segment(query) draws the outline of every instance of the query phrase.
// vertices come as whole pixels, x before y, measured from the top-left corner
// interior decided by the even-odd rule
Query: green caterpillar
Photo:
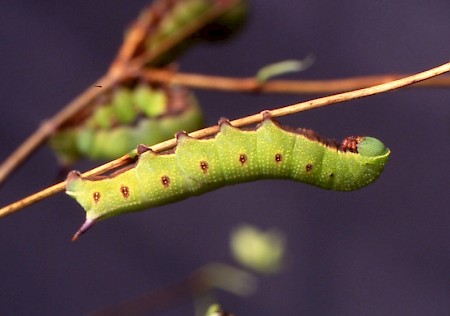
[[[158,0],[153,3],[150,9],[142,13],[139,20],[147,19],[147,15],[150,15],[150,24],[147,31],[146,42],[142,44],[141,50],[146,50],[151,51],[158,48],[166,39],[171,37],[178,33],[193,21],[199,18],[215,8],[232,4],[229,11],[219,18],[206,25],[198,32],[191,37],[180,43],[154,61],[150,63],[150,66],[157,67],[165,66],[171,62],[194,42],[199,39],[213,42],[225,39],[237,32],[245,22],[247,14],[247,1],[241,0],[233,0],[234,2],[225,3],[221,0]]]
[[[325,189],[338,190],[354,190],[367,185],[379,177],[391,153],[380,140],[370,137],[348,137],[340,144],[333,141],[323,139],[311,130],[286,128],[271,119],[270,113],[266,110],[263,114],[263,122],[253,131],[244,131],[234,127],[225,118],[219,121],[220,132],[212,139],[195,139],[182,132],[176,133],[177,145],[172,153],[157,154],[144,145],[138,146],[138,160],[134,166],[120,170],[113,175],[101,178],[83,178],[75,170],[68,174],[66,193],[77,200],[86,211],[86,221],[74,236],[75,239],[98,221],[120,214],[163,205],[207,192],[226,185],[262,179],[281,178],[312,184]]]
[[[88,113],[86,117],[78,117],[53,135],[50,139],[50,144],[63,165],[69,165],[81,157],[87,157],[94,160],[111,160],[121,156],[135,148],[138,143],[153,144],[172,138],[174,132],[180,130],[194,131],[203,125],[202,113],[193,94],[183,88],[174,86],[160,87],[154,87],[141,83],[133,88],[121,87],[115,90],[109,95],[103,95],[92,113]]]

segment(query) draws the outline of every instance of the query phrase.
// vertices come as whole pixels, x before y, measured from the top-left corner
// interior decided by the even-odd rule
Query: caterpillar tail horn
[[[81,226],[73,236],[71,240],[71,241],[75,241],[83,234],[93,226],[96,222],[95,220],[86,219],[82,226]]]
[[[75,171],[71,171],[68,176],[67,179],[66,193],[75,198],[77,197],[79,193],[77,193],[80,188],[83,184],[82,180],[81,175],[79,172]],[[71,240],[75,241],[84,233],[94,225],[97,221],[95,218],[86,218],[85,222],[83,224],[77,231],[73,236]]]

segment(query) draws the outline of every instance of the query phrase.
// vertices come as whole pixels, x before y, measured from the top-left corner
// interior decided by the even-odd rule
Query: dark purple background
[[[381,139],[392,149],[392,158],[380,180],[365,189],[350,193],[330,192],[288,181],[263,181],[228,187],[205,195],[149,211],[115,218],[101,223],[75,243],[70,243],[70,237],[83,221],[84,213],[74,201],[62,193],[0,221],[0,315],[77,315],[154,290],[180,279],[207,262],[216,261],[233,262],[227,249],[230,229],[245,221],[263,228],[279,227],[288,237],[289,259],[284,274],[260,279],[258,293],[247,299],[219,293],[223,306],[239,315],[447,315],[450,311],[450,176],[450,89],[405,89],[281,119],[285,125],[307,127],[337,139],[354,134],[369,134]],[[449,61],[450,1],[336,1],[260,0],[254,1],[251,19],[243,33],[225,45],[200,45],[189,51],[180,61],[184,71],[235,76],[251,76],[263,65],[289,58],[301,58],[312,53],[318,58],[312,68],[289,78],[320,79],[399,72],[418,72]],[[36,127],[103,74],[121,42],[122,31],[148,1],[23,1],[3,0],[0,4],[0,118],[0,159],[5,159]],[[214,124],[220,116],[235,118],[308,99],[313,96],[259,96],[199,91],[198,95],[205,110],[208,125]],[[58,168],[52,153],[44,146],[0,189],[0,202],[4,205],[51,184]],[[193,315],[193,305],[188,304],[166,311],[160,315]],[[91,165],[83,164],[76,167],[85,170]]]

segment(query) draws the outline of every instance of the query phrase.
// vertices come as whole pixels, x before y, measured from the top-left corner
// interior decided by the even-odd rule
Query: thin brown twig
[[[260,82],[254,77],[239,78],[199,74],[174,72],[166,69],[145,69],[139,72],[139,76],[149,81],[170,84],[177,84],[193,88],[210,89],[215,90],[239,92],[281,93],[306,94],[328,94],[354,90],[372,86],[393,81],[411,75],[409,74],[391,74],[367,76],[356,77],[340,79],[318,80],[273,80],[263,83]],[[419,83],[413,87],[450,87],[450,76],[441,76]]]
[[[64,108],[53,117],[45,122],[27,139],[4,161],[0,167],[0,185],[8,176],[14,170],[56,130],[61,125],[69,118],[77,113],[87,104],[104,91],[103,89],[108,89],[113,85],[114,81],[110,76],[105,76],[98,80],[86,90],[71,102],[67,104]],[[103,87],[99,90],[98,85],[99,86]]]
[[[118,58],[124,55],[131,56],[124,53],[125,49],[123,47],[129,45],[134,48],[142,33],[137,32],[138,34],[130,39],[130,41],[125,41],[120,51],[118,57],[111,65],[106,75],[99,79],[92,85],[71,102],[66,105],[63,109],[50,119],[43,124],[8,157],[0,166],[0,184],[4,182],[9,175],[56,130],[69,119],[89,105],[95,98],[109,90],[120,81],[134,76],[137,71],[143,68],[146,64],[162,55],[173,47],[199,30],[209,22],[221,16],[231,7],[231,2],[230,5],[218,5],[182,29],[180,33],[175,34],[162,43],[156,48],[147,53],[146,52],[128,61]]]
[[[366,88],[311,100],[272,110],[270,112],[273,117],[278,117],[292,114],[307,110],[347,101],[397,89],[417,83],[450,71],[450,61],[448,63],[414,75],[394,81]],[[27,197],[21,200],[6,206],[0,209],[0,218],[13,213],[25,207],[64,190],[66,182],[64,181]],[[126,155],[118,159],[98,167],[82,174],[83,177],[101,174],[123,166],[130,161],[130,156]],[[249,116],[229,122],[234,126],[239,127],[260,122],[262,118],[261,113]],[[218,126],[213,126],[189,134],[191,137],[200,138],[213,135],[218,132]],[[176,143],[176,139],[172,139],[152,146],[151,149],[156,152],[160,152],[175,147]]]

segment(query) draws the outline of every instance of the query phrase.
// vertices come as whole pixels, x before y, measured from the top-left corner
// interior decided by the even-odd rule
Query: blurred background
[[[414,89],[410,88],[279,119],[284,125],[314,129],[322,135],[338,139],[355,134],[370,135],[383,140],[393,153],[384,173],[376,183],[361,190],[347,193],[326,191],[290,181],[262,181],[226,187],[208,194],[147,211],[113,218],[97,225],[77,242],[71,243],[70,238],[84,220],[84,212],[75,201],[61,193],[0,221],[0,315],[80,315],[152,291],[183,279],[194,270],[213,260],[233,264],[228,245],[230,231],[241,223],[248,223],[264,229],[276,227],[287,237],[287,259],[283,272],[269,277],[260,277],[256,293],[247,299],[218,291],[219,300],[225,309],[241,315],[448,315],[450,308],[450,223],[448,187],[450,183],[450,89]],[[260,0],[253,2],[249,21],[240,35],[224,43],[195,45],[179,61],[181,71],[241,77],[254,75],[260,67],[273,62],[293,58],[301,59],[311,53],[317,58],[314,65],[306,71],[285,76],[294,79],[327,79],[391,73],[412,73],[422,71],[449,61],[450,1],[374,1]],[[0,159],[4,159],[46,119],[52,116],[105,72],[122,41],[123,31],[149,1],[52,1],[38,2],[5,0],[0,3],[0,119]],[[197,91],[208,125],[214,125],[222,115],[231,119],[317,97],[302,95],[255,95],[209,91]],[[41,147],[0,189],[0,200],[2,206],[52,184],[58,171],[57,161],[48,147]],[[194,315],[193,303],[189,301],[163,310],[157,315]],[[99,164],[84,162],[74,167],[84,171]]]

